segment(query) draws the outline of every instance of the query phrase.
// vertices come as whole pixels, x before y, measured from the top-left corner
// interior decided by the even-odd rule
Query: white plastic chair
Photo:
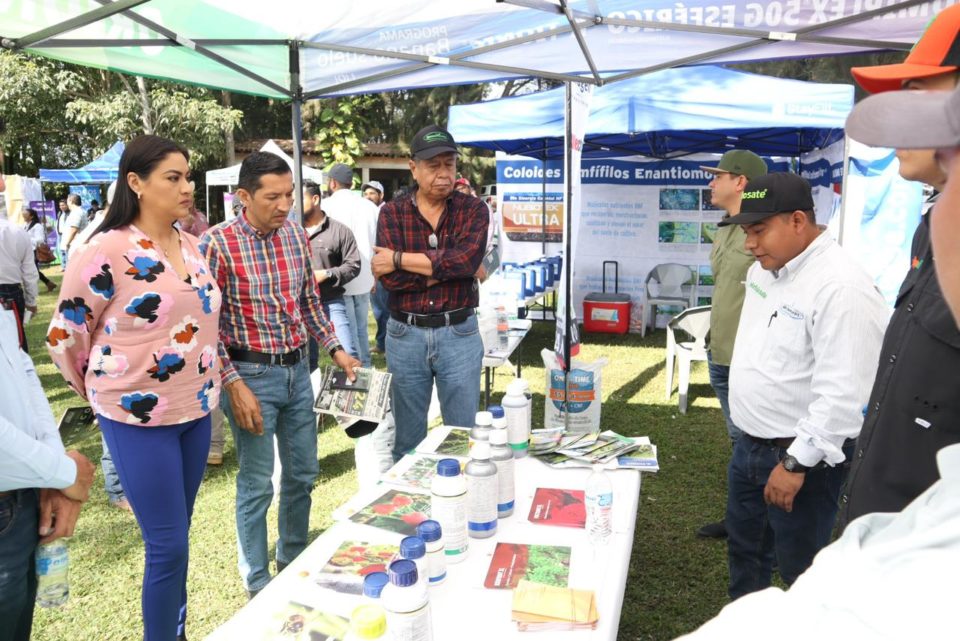
[[[644,307],[644,320],[640,335],[645,336],[647,327],[655,328],[657,305],[679,306],[685,309],[694,306],[696,274],[692,268],[686,265],[671,263],[657,265],[649,274],[645,282],[646,303]]]
[[[666,400],[670,398],[673,386],[674,363],[676,359],[679,372],[678,390],[679,394],[679,409],[681,414],[686,414],[691,362],[696,361],[707,361],[706,337],[709,331],[711,306],[701,306],[688,308],[670,320],[667,326],[666,369]],[[678,342],[676,335],[677,330],[682,330],[693,337],[693,341]]]

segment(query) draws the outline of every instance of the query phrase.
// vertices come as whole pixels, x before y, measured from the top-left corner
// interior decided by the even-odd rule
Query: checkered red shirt
[[[340,345],[323,310],[318,287],[313,273],[307,236],[303,228],[288,219],[281,229],[262,236],[242,215],[231,221],[211,228],[203,235],[200,247],[222,292],[219,351],[223,366],[223,383],[227,383],[240,378],[227,353],[228,347],[272,354],[283,354],[297,349],[306,343],[308,330],[328,351]]]
[[[389,293],[389,308],[393,311],[420,314],[430,314],[477,306],[479,302],[479,289],[474,276],[482,261],[486,248],[489,213],[485,204],[477,198],[454,191],[449,197],[435,232],[417,208],[414,194],[386,203],[380,210],[377,229],[377,245],[405,252],[426,254],[433,266],[433,278],[441,282],[428,288],[426,276],[404,271],[396,271],[382,277],[381,281]],[[429,241],[430,233],[435,233],[438,240],[437,249],[431,248]]]

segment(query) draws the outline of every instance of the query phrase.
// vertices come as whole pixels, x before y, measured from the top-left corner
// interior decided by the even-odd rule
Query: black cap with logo
[[[794,173],[779,172],[759,176],[748,182],[742,195],[740,211],[737,215],[720,221],[718,226],[754,224],[779,213],[791,213],[798,210],[805,211],[814,210],[811,185],[807,180]]]
[[[411,155],[416,160],[426,160],[445,153],[458,153],[455,141],[449,132],[435,124],[423,128],[415,135],[411,144]]]

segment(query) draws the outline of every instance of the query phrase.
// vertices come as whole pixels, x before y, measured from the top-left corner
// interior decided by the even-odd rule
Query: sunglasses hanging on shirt
[[[434,232],[429,235],[428,241],[429,245],[432,249],[436,249],[438,246],[438,237]]]

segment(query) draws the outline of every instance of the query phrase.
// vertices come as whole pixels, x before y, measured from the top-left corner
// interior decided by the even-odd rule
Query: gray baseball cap
[[[905,149],[933,149],[960,145],[960,88],[953,91],[933,91],[905,90],[884,92],[866,98],[856,105],[847,118],[845,129],[850,138],[869,145]]]

